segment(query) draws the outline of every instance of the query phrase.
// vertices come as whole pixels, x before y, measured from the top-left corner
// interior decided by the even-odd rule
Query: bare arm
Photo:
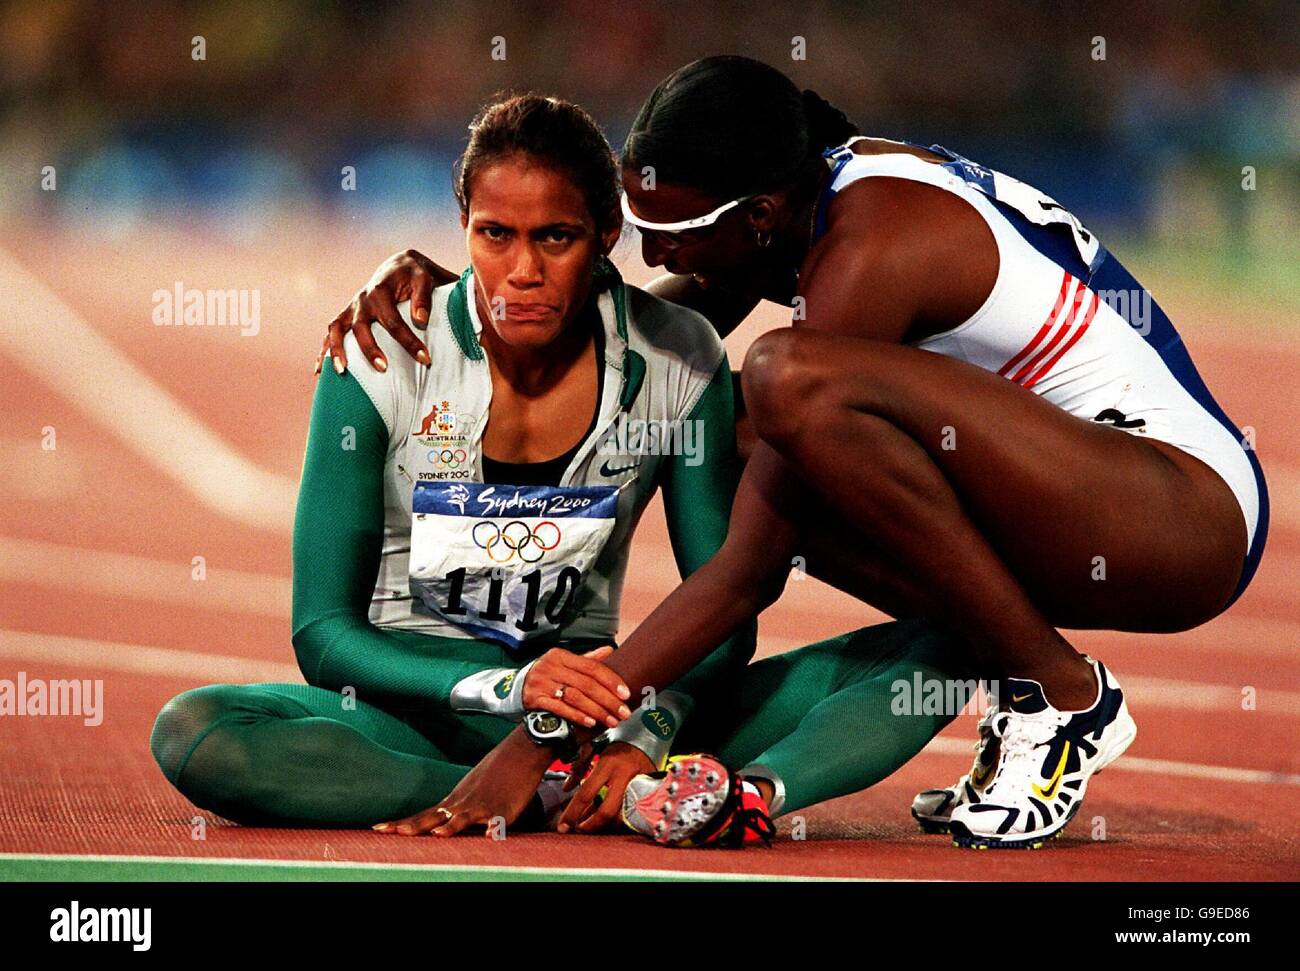
[[[666,274],[657,278],[645,287],[647,291],[663,299],[696,311],[709,320],[720,336],[724,337],[731,333],[753,310],[760,298],[747,296],[716,288],[704,289],[689,275]]]
[[[644,686],[663,687],[691,668],[719,641],[774,602],[782,592],[799,539],[796,503],[807,500],[796,475],[771,447],[759,441],[740,480],[724,544],[711,559],[672,593],[605,663],[621,675],[635,698]],[[899,342],[919,315],[952,313],[944,302],[956,297],[982,300],[986,293],[969,295],[951,279],[942,287],[934,283],[945,262],[930,251],[929,227],[939,216],[951,220],[963,214],[931,187],[915,192],[897,180],[880,178],[854,185],[833,217],[832,233],[814,249],[801,272],[801,293],[805,296],[808,316],[799,326],[836,331],[867,339]],[[701,289],[691,278],[671,277],[662,285],[674,287],[685,303],[706,298],[714,292]],[[919,228],[911,217],[921,207],[941,207],[938,214],[926,209]],[[853,224],[872,224],[872,238],[864,240]],[[911,208],[898,205],[900,191]],[[971,207],[957,199],[957,207]]]
[[[916,340],[955,327],[979,310],[993,287],[998,273],[998,252],[990,230],[975,209],[963,199],[935,186],[887,177],[873,177],[853,183],[841,192],[831,210],[828,234],[810,251],[800,271],[799,293],[805,300],[805,319],[794,321],[794,327],[828,331],[846,336],[891,343]]]
[[[390,257],[378,267],[368,282],[329,326],[316,366],[318,375],[326,355],[330,356],[337,374],[345,373],[347,366],[344,339],[350,330],[355,331],[359,347],[371,366],[378,371],[387,370],[387,361],[373,338],[371,327],[376,321],[385,328],[412,357],[428,367],[430,362],[424,343],[405,323],[396,308],[403,301],[410,300],[412,321],[421,328],[427,325],[433,288],[456,281],[459,275],[440,266],[412,248]]]
[[[646,685],[662,689],[686,673],[740,626],[751,620],[781,595],[796,550],[799,534],[783,499],[791,474],[778,454],[767,445],[759,445],[748,463],[737,490],[726,539],[717,553],[679,586],[624,642],[605,663],[622,677],[635,698]]]

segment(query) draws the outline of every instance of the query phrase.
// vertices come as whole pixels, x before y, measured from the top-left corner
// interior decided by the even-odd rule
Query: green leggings
[[[413,814],[438,803],[481,758],[515,726],[494,716],[440,712],[397,715],[339,693],[306,684],[210,685],[172,698],[159,715],[150,741],[153,753],[168,780],[197,806],[245,824],[360,827]],[[866,628],[752,663],[727,703],[700,703],[679,737],[676,751],[710,750],[732,768],[759,764],[778,774],[786,788],[784,813],[865,788],[883,779],[913,757],[953,716],[894,713],[895,682],[911,685],[916,672],[924,679],[969,679],[960,646],[922,621],[899,621]]]

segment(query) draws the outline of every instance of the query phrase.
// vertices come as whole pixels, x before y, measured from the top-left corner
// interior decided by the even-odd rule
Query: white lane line
[[[1151,707],[1228,712],[1252,710],[1267,714],[1300,716],[1300,692],[1289,691],[1268,687],[1250,686],[1249,695],[1243,693],[1246,686],[1196,683],[1172,679],[1129,675],[1122,678],[1121,685],[1135,709]],[[1242,705],[1249,696],[1254,709],[1247,709]]]
[[[1300,786],[1300,774],[1222,766],[1217,766],[1146,758],[1124,755],[1121,762],[1114,763],[1107,771],[1117,766],[1127,771],[1150,774],[1179,776],[1189,778],[1257,784],[1276,784]]]
[[[1278,784],[1300,786],[1300,774],[1235,767],[1210,765],[1124,755],[1104,771],[1109,772],[1132,772],[1229,782],[1239,782],[1251,784]],[[935,738],[927,745],[923,752],[946,755],[958,755],[969,758],[973,752],[974,742],[948,738]]]
[[[0,630],[0,658],[74,666],[87,669],[101,669],[138,674],[189,679],[199,684],[220,683],[289,682],[301,684],[304,680],[296,664],[203,653],[168,648],[148,647],[59,635]],[[286,630],[285,645],[286,656],[291,656],[292,650]]]
[[[46,383],[53,393],[66,397],[85,413],[107,424],[142,460],[217,513],[256,527],[284,532],[290,528],[298,485],[290,478],[261,469],[226,443],[43,283],[0,250],[0,288],[8,303],[4,326],[0,328],[0,349]],[[139,327],[149,326],[144,299],[143,293]],[[54,366],[50,348],[58,348]]]
[[[262,469],[217,436],[160,385],[152,380],[42,281],[0,249],[0,289],[9,295],[10,312],[0,333],[0,348],[86,412],[105,422],[146,461],[217,512],[260,528],[282,531],[289,529],[298,486],[293,479]],[[1300,468],[1265,454],[1265,470],[1273,497],[1274,522],[1293,527],[1300,519]],[[59,346],[59,368],[50,369],[48,347]],[[55,379],[69,373],[96,378],[55,384]],[[139,326],[147,326],[143,293]],[[1218,353],[1232,353],[1232,345],[1226,345]]]
[[[206,565],[207,579],[192,581],[190,564],[126,554],[88,550],[49,542],[0,536],[0,581],[21,582],[75,591],[79,595],[94,594],[273,617],[288,617],[291,605],[291,581],[288,577],[228,569],[211,562]],[[1238,655],[1292,657],[1300,643],[1300,623],[1279,619],[1244,617],[1226,614],[1196,630],[1175,635],[1119,635],[1089,631],[1070,633],[1082,649],[1102,638],[1120,637],[1119,648],[1127,649],[1140,641],[1158,651],[1164,643],[1183,651],[1222,649]],[[763,656],[802,646],[809,641],[766,635],[760,623],[760,648]],[[844,621],[864,626],[889,619],[865,613],[870,609],[846,598],[845,602],[855,619]],[[629,576],[624,596],[630,599],[642,594],[645,577]],[[1295,708],[1300,694],[1292,693],[1292,699],[1276,699]],[[619,635],[625,638],[635,626],[629,621]],[[665,556],[663,569],[672,571],[671,556]],[[657,558],[642,557],[638,570]],[[1123,683],[1127,689],[1132,682],[1143,680],[1127,676]],[[1221,695],[1218,701],[1228,705],[1228,695]],[[827,587],[828,596],[842,596]],[[822,587],[819,581],[804,581]]]
[[[1300,645],[1300,622],[1285,619],[1243,615],[1229,611],[1197,628],[1175,634],[1142,634],[1089,630],[1067,631],[1066,636],[1082,650],[1086,645],[1112,643],[1118,650],[1139,649],[1145,652],[1159,652],[1167,647],[1190,652],[1221,652],[1239,656],[1294,658]],[[1300,557],[1295,557],[1294,573],[1300,576]]]
[[[276,682],[303,683],[297,666],[286,663],[92,640],[65,636],[0,630],[0,658],[30,662],[43,662],[150,675],[193,679],[200,683],[227,682],[237,683]],[[1106,771],[1134,771],[1144,773],[1237,782],[1300,785],[1300,775],[1245,768],[1207,765],[1167,760],[1125,756]],[[949,738],[935,738],[924,750],[933,754],[970,756],[973,742]]]
[[[1124,674],[1118,675],[1127,699],[1135,709],[1150,708],[1226,712],[1243,712],[1243,685],[1212,684]],[[1261,713],[1300,716],[1300,692],[1255,685],[1254,708]],[[789,638],[766,637],[759,633],[764,655],[777,654],[802,646],[804,642]],[[1292,625],[1295,636],[1300,637],[1300,625]]]
[[[118,553],[94,552],[51,543],[0,536],[0,580],[27,582],[74,590],[80,595],[119,596],[194,607],[288,618],[291,602],[290,578],[226,569],[209,563],[204,581],[191,580],[191,565]],[[1126,674],[1121,682],[1134,706],[1227,712],[1242,710],[1244,685],[1210,684]],[[1258,643],[1260,650],[1300,642],[1300,624],[1281,620],[1263,621],[1225,617],[1212,622],[1220,635],[1237,634],[1223,639],[1239,646]],[[1300,692],[1254,686],[1256,711],[1300,717]],[[802,639],[760,636],[764,656],[804,646]]]
[[[834,882],[914,882],[908,878],[839,877],[662,869],[555,867],[467,864],[437,864],[342,861],[269,860],[256,858],[175,857],[148,855],[113,855],[0,853],[0,864],[7,860],[16,861],[110,863],[134,863],[150,865],[176,865],[195,864],[219,867],[244,867],[340,870],[388,870],[435,874],[464,872],[507,875],[517,873],[546,876],[618,879],[662,879],[742,882],[757,881]]]
[[[291,606],[291,581],[286,577],[227,569],[216,563],[205,563],[205,580],[192,580],[192,564],[154,559],[128,554],[96,551],[45,542],[0,536],[0,580],[35,584],[70,590],[78,597],[93,596],[123,597],[193,607],[286,618],[286,628]]]

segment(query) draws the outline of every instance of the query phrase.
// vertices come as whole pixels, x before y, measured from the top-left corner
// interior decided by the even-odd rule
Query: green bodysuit
[[[246,824],[359,827],[407,816],[438,803],[486,752],[515,727],[511,720],[453,710],[449,697],[456,682],[485,669],[519,667],[545,648],[515,653],[492,641],[376,626],[369,618],[385,532],[384,472],[392,432],[353,375],[324,371],[317,386],[294,531],[293,645],[307,684],[215,685],[188,691],[169,702],[157,719],[150,744],[167,779],[199,807]],[[896,683],[912,684],[916,671],[925,679],[966,679],[960,646],[917,620],[866,628],[751,664],[754,627],[739,631],[676,685],[696,702],[675,750],[711,750],[732,767],[757,766],[782,781],[785,812],[870,786],[909,760],[952,716],[896,713]],[[722,545],[736,482],[731,375],[724,357],[689,413],[715,438],[711,460],[691,465],[683,456],[665,457],[659,475],[674,554],[683,578],[701,565]],[[592,642],[561,642],[559,646],[588,649]]]

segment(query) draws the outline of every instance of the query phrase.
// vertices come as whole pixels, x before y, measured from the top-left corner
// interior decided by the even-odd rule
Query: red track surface
[[[1160,293],[1211,387],[1236,421],[1253,427],[1273,492],[1274,522],[1263,566],[1251,589],[1229,614],[1193,632],[1168,637],[1082,633],[1074,641],[1141,686],[1131,704],[1140,732],[1128,755],[1092,785],[1085,810],[1059,842],[1039,853],[968,852],[915,832],[906,807],[916,789],[953,781],[969,762],[950,747],[925,753],[875,789],[807,811],[807,842],[782,838],[774,849],[733,852],[664,851],[623,835],[593,838],[513,835],[505,842],[409,840],[364,832],[264,830],[213,823],[204,842],[189,839],[193,808],[164,782],[146,747],[151,720],[167,697],[212,679],[158,661],[150,671],[131,670],[120,654],[73,664],[49,655],[43,634],[291,665],[288,631],[289,520],[279,529],[257,528],[217,512],[151,464],[148,448],[123,440],[119,408],[76,402],[66,389],[98,380],[95,372],[70,374],[58,364],[59,347],[82,334],[51,312],[45,369],[20,364],[12,343],[0,343],[6,374],[0,399],[7,418],[0,537],[0,677],[104,678],[106,718],[98,729],[67,718],[0,718],[0,852],[126,854],[528,866],[634,867],[862,877],[989,879],[1293,879],[1300,875],[1300,651],[1300,515],[1300,405],[1293,390],[1300,367],[1300,343],[1224,307],[1180,303],[1177,293]],[[150,231],[117,248],[68,236],[26,237],[16,259],[231,448],[265,471],[296,481],[314,380],[309,371],[320,327],[383,254],[322,226],[243,250],[177,233]],[[150,293],[177,280],[194,287],[261,288],[262,333],[245,339],[233,328],[157,328],[150,323]],[[761,654],[871,623],[880,616],[813,581],[797,583],[761,621]],[[674,572],[661,517],[653,511],[638,534],[624,603],[626,632],[673,586]],[[1250,769],[1275,775],[1250,781],[1193,777],[1171,763]],[[973,741],[974,719],[960,717],[943,738]],[[753,324],[729,342],[734,362],[760,327]],[[96,553],[141,556],[115,574]],[[1235,700],[1247,685],[1257,690],[1257,708],[1245,711]],[[191,581],[190,560],[204,555],[210,579]],[[41,428],[56,427],[58,449],[41,451]],[[278,582],[231,578],[231,571],[282,578]],[[1096,817],[1104,818],[1106,840],[1091,839]],[[454,243],[438,251],[457,260]]]

